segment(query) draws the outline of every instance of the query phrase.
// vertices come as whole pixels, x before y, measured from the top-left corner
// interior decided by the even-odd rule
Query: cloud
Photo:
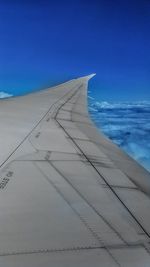
[[[150,101],[126,102],[111,103],[105,102],[96,102],[96,100],[89,99],[89,111],[93,120],[99,129],[103,131],[111,140],[127,152],[131,156],[149,170],[150,170],[150,109]]]
[[[7,92],[0,91],[0,99],[12,97],[14,95],[10,94],[6,93]]]
[[[95,106],[98,109],[127,109],[125,110],[129,109],[138,108],[142,108],[147,109],[145,108],[150,108],[150,101],[144,101],[128,102],[116,102],[118,103],[113,102],[101,101],[103,102],[94,101],[93,103],[91,102],[90,104]],[[91,100],[95,100],[91,97],[89,99]]]
[[[88,95],[88,97],[89,99],[94,100],[94,98]]]

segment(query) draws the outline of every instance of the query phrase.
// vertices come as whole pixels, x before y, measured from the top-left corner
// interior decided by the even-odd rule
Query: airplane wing
[[[150,174],[136,162],[127,155],[101,133],[99,133],[89,117],[87,109],[87,89],[88,81],[93,75],[75,79],[50,89],[42,90],[36,93],[20,97],[5,99],[0,101],[0,202],[0,266],[5,267],[114,267],[150,267],[150,261]]]

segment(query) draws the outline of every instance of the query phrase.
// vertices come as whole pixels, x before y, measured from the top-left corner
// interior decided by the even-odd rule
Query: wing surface
[[[22,97],[12,98],[0,101],[1,130],[0,135],[0,259],[0,266],[5,267],[100,267],[150,267],[150,248],[149,244],[150,238],[150,174],[136,162],[128,156],[101,133],[99,133],[89,117],[87,109],[87,89],[88,81],[93,75],[75,79],[55,87]]]

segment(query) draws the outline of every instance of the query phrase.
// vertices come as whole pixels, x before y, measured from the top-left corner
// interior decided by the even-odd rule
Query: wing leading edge
[[[1,235],[0,248],[0,266],[7,267],[46,267],[50,266],[59,267],[94,266],[111,267],[115,266],[132,267],[150,267],[149,245],[150,231],[150,217],[148,213],[150,206],[150,174],[116,146],[95,128],[89,117],[87,109],[87,89],[88,81],[92,75],[72,80],[59,86],[22,97],[2,100],[0,105],[1,123],[0,144],[1,148],[0,155],[1,170],[0,177],[0,231]]]

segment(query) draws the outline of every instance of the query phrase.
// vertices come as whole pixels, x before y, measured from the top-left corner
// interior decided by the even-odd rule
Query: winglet
[[[88,80],[92,78],[96,75],[96,73],[92,73],[94,74],[91,74],[87,76],[84,77],[88,79]]]
[[[82,79],[89,80],[97,74],[95,73],[85,76],[83,76],[77,79]]]

